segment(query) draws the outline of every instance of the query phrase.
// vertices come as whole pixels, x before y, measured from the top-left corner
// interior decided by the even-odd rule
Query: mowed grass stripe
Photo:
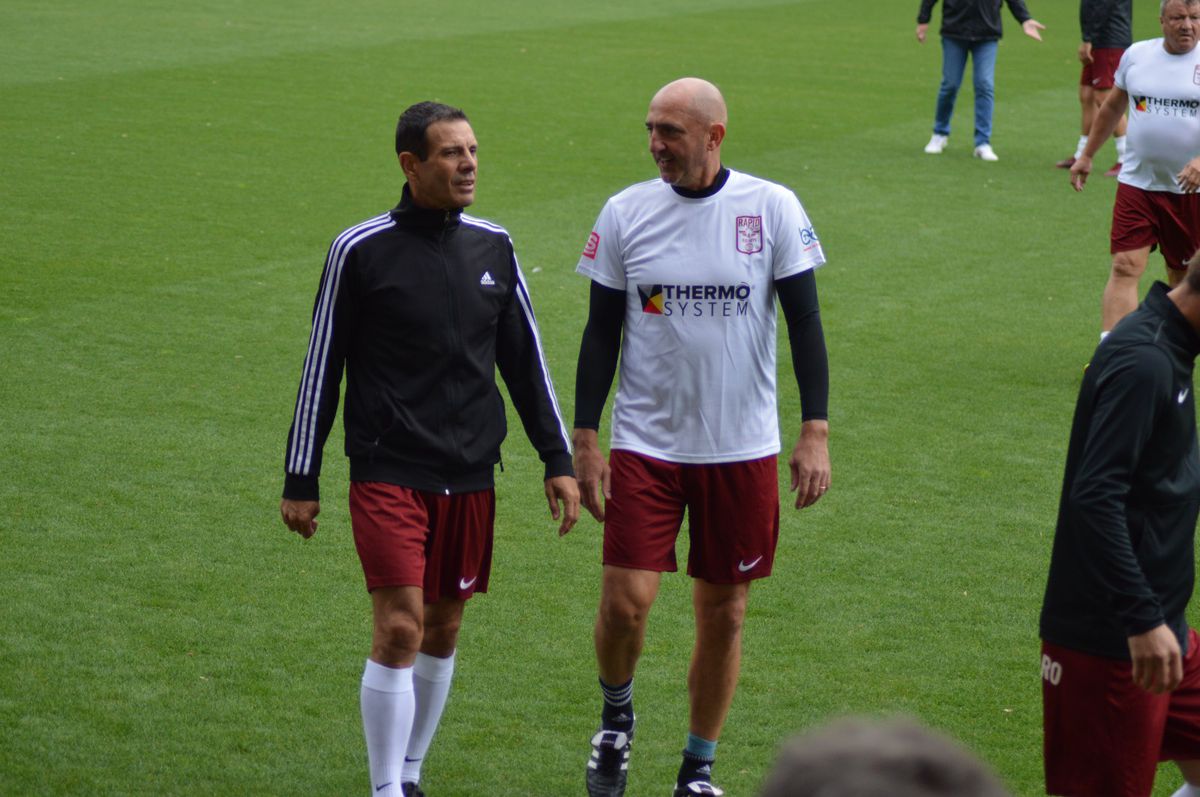
[[[782,5],[803,8],[818,0],[761,0],[737,5],[726,0],[668,0],[650,5],[634,0],[613,0],[601,4],[513,2],[501,5],[477,0],[457,4],[451,14],[415,6],[368,0],[334,6],[315,0],[287,4],[261,3],[248,6],[228,0],[183,8],[124,0],[108,0],[102,4],[69,3],[50,6],[26,0],[15,0],[0,9],[0,33],[8,65],[0,85],[72,80],[99,73],[124,73],[169,67],[226,62],[248,56],[317,53],[331,48],[346,49],[476,35],[502,36],[513,33],[635,20],[648,27],[669,31],[670,20],[689,14],[727,9],[752,10]]]

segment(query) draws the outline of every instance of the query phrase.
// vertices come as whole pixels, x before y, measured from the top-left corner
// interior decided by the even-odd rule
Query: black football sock
[[[628,733],[633,729],[634,721],[634,715],[632,698],[633,688],[633,678],[623,684],[616,686],[610,686],[600,679],[600,685],[604,700],[601,717],[601,727],[606,730],[613,730]]]
[[[715,762],[715,758],[705,758],[684,750],[682,756],[682,761],[677,778],[677,786],[685,786],[692,781],[712,781],[712,768]]]

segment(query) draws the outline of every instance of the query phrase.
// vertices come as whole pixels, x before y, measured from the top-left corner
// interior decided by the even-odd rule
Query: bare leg
[[[404,757],[402,781],[406,783],[420,782],[423,763],[441,720],[451,687],[455,661],[454,656],[465,603],[457,599],[443,599],[424,607],[424,630],[420,650],[413,668],[414,712],[411,731]]]
[[[599,675],[604,682],[611,685],[623,684],[633,677],[643,645],[649,611],[655,599],[661,579],[661,573],[605,565],[603,569],[601,597],[594,636]]]
[[[1137,307],[1139,282],[1147,263],[1150,247],[1144,247],[1140,249],[1117,253],[1113,255],[1110,277],[1104,290],[1102,302],[1102,329],[1107,332],[1111,330],[1119,320]]]
[[[415,703],[413,693],[412,666],[421,643],[423,626],[423,590],[419,587],[405,586],[375,589],[371,594],[373,617],[371,654],[364,670],[360,693],[360,704],[368,756],[368,765],[374,790],[381,795],[399,795],[404,756],[411,732]]]
[[[372,645],[370,658],[377,663],[394,668],[411,666],[421,645],[423,633],[423,590],[419,587],[405,586],[399,587],[380,588],[371,592],[373,615]]]
[[[420,653],[439,658],[447,658],[455,652],[464,609],[465,601],[454,599],[444,599],[424,607],[424,631],[420,648]]]
[[[1079,87],[1079,98],[1081,109],[1081,135],[1086,136],[1089,134],[1098,104],[1095,99],[1094,91],[1090,85],[1082,84]]]
[[[690,732],[698,737],[714,741],[718,739],[732,702],[740,668],[742,629],[749,588],[749,582],[737,584],[712,584],[696,578],[694,582],[693,598],[696,620],[696,638],[688,679],[691,715]]]

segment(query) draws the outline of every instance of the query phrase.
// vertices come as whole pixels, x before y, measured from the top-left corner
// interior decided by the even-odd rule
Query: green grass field
[[[333,234],[394,204],[402,181],[391,147],[395,115],[413,101],[436,98],[466,108],[482,146],[477,213],[509,227],[531,285],[560,397],[571,415],[575,360],[588,289],[572,268],[605,197],[654,173],[641,128],[649,96],[668,79],[694,73],[719,83],[731,104],[726,163],[793,186],[812,215],[830,262],[818,275],[832,370],[833,490],[802,515],[786,508],[775,576],[753,588],[741,686],[722,741],[717,775],[732,797],[751,797],[785,736],[842,714],[911,714],[961,740],[993,765],[1018,796],[1042,791],[1037,622],[1074,392],[1097,337],[1113,183],[1097,177],[1080,196],[1050,164],[1069,153],[1078,131],[1076,2],[1030,0],[1047,41],[1028,41],[1008,17],[998,65],[995,165],[970,158],[970,88],[964,88],[948,152],[924,156],[941,62],[938,42],[914,42],[916,1],[866,5],[824,0],[737,3],[721,0],[419,4],[376,0],[171,3],[7,0],[0,8],[0,368],[0,794],[352,795],[368,790],[357,702],[369,617],[345,508],[346,468],[337,432],[327,447],[321,532],[303,543],[278,521],[283,451],[323,255]],[[589,519],[560,541],[544,508],[538,462],[518,431],[505,446],[492,593],[469,604],[455,689],[423,778],[432,797],[577,795],[599,706],[590,636],[599,584],[600,527]],[[666,794],[686,730],[684,677],[691,641],[689,583],[680,574],[665,579],[636,685],[640,724],[629,797]],[[784,370],[782,414],[789,439],[799,430],[795,383]],[[1139,36],[1156,35],[1156,7],[1137,5]],[[1169,795],[1179,779],[1166,769],[1155,794]]]

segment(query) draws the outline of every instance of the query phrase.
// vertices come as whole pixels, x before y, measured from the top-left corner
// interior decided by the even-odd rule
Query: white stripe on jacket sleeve
[[[364,238],[395,225],[387,213],[345,230],[335,239],[329,251],[314,313],[312,330],[301,379],[293,421],[293,433],[287,460],[287,472],[296,475],[309,475],[311,471],[321,393],[325,388],[324,379],[332,335],[336,299],[346,258],[352,247]]]

